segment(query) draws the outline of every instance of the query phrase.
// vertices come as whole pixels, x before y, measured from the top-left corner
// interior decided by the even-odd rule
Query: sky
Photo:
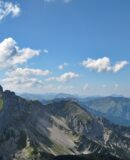
[[[40,94],[49,93],[65,93],[82,95],[87,96],[93,96],[98,95],[102,96],[115,95],[121,95],[130,97],[130,47],[130,0],[49,0],[0,0],[0,84],[6,89],[21,93],[36,93]]]

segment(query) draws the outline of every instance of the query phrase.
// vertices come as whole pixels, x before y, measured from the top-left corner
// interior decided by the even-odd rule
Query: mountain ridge
[[[25,98],[27,96],[27,99],[31,100],[39,100],[43,104],[47,104],[51,102],[51,101],[66,100],[73,100],[76,102],[77,102],[83,107],[92,113],[99,117],[103,117],[107,119],[113,123],[118,124],[116,125],[130,126],[130,98],[121,96],[115,96],[98,97],[100,96],[94,97],[80,97],[75,95],[71,95],[62,93],[63,94],[53,94],[53,97],[51,94],[51,100],[49,96],[49,100],[45,95],[40,95],[40,98],[38,95],[23,95],[21,96]]]
[[[74,155],[91,154],[89,153],[97,154],[101,154],[108,153],[112,156],[114,156],[127,159],[130,158],[130,128],[123,127],[114,125],[110,123],[106,120],[101,118],[97,118],[74,101],[70,100],[63,100],[55,102],[55,101],[48,104],[44,105],[38,101],[32,101],[24,99],[18,96],[13,92],[8,91],[4,91],[0,89],[1,100],[3,101],[3,105],[0,111],[0,153],[1,159],[5,160],[10,159],[23,160],[40,159],[44,158],[45,159],[44,155],[49,154],[54,156],[67,155]]]

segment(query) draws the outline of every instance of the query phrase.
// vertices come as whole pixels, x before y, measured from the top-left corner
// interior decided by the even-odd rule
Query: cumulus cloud
[[[17,77],[17,76],[15,77],[7,77],[2,80],[1,79],[1,83],[5,88],[11,90],[9,89],[17,91],[25,90],[26,92],[27,90],[28,89],[40,87],[44,86],[43,85],[43,84],[42,80],[40,80],[36,78],[21,77]]]
[[[19,90],[28,88],[31,89],[29,88],[42,87],[43,85],[43,80],[41,80],[36,76],[45,76],[49,74],[50,72],[47,70],[34,69],[30,68],[17,68],[14,70],[6,73],[6,75],[7,77],[2,80],[1,81],[2,84],[7,88],[11,87],[9,88],[12,88],[13,90],[16,89],[14,90],[21,89]]]
[[[16,68],[16,69],[10,72],[6,72],[8,73],[6,75],[10,77],[22,77],[20,76],[24,77],[37,76],[45,76],[49,74],[51,72],[48,70],[35,69],[29,68]]]
[[[63,74],[58,77],[51,77],[47,79],[47,81],[51,81],[55,80],[59,82],[65,82],[72,79],[79,77],[79,74],[72,72],[67,72]]]
[[[66,63],[62,63],[64,64],[58,66],[59,69],[62,70],[67,66],[69,65],[69,64],[65,62]]]
[[[7,38],[3,40],[0,44],[0,68],[13,67],[13,66],[18,64],[22,64],[26,62],[31,58],[35,56],[36,56],[40,55],[40,51],[39,50],[35,50],[28,48],[26,48],[20,49],[17,45],[16,41],[12,38]]]
[[[48,70],[44,70],[28,68],[17,68],[11,71],[6,73],[6,75],[7,77],[2,80],[1,81],[2,85],[5,86],[7,87],[5,88],[10,88],[14,90],[14,89],[18,90],[18,89],[22,90],[20,89],[26,89],[26,88],[30,89],[32,88],[43,87],[44,83],[43,85],[43,80],[39,80],[41,79],[37,78],[37,76],[45,76],[49,74],[50,72]]]
[[[15,69],[14,69],[10,71],[6,72],[6,76],[2,81],[1,79],[1,84],[7,89],[11,89],[16,91],[20,91],[22,90],[26,91],[28,88],[28,90],[32,89],[41,88],[44,86],[44,81],[40,79],[36,76],[46,76],[50,73],[49,70],[34,69],[30,68],[17,68]]]
[[[20,91],[24,89],[26,92],[26,89],[30,90],[30,89],[39,87],[40,89],[43,85],[43,81],[41,76],[46,76],[51,72],[48,70],[37,69],[35,68],[23,67],[23,63],[24,64],[29,61],[28,60],[36,56],[38,56],[40,55],[40,51],[38,50],[34,50],[30,48],[21,48],[17,45],[16,41],[12,38],[5,38],[0,44],[0,67],[1,71],[3,68],[4,70],[5,77],[1,80],[1,84],[7,89],[11,89],[16,91]],[[21,65],[22,63],[22,68],[20,67]],[[39,76],[41,77],[38,77]]]
[[[117,72],[124,68],[129,62],[127,61],[122,61],[118,62],[114,65],[111,65],[111,62],[109,58],[107,57],[102,57],[104,58],[94,59],[88,58],[88,59],[83,61],[82,64],[83,66],[90,69],[95,70],[98,72],[109,72],[107,71]]]
[[[11,2],[4,2],[4,0],[0,0],[0,21],[1,21],[7,17],[8,15],[12,15],[10,16],[15,17],[19,15],[21,10],[19,6],[20,5],[14,4]]]

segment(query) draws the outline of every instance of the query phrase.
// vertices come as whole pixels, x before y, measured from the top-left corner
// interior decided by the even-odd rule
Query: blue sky
[[[88,96],[93,95],[109,95],[113,94],[130,96],[130,88],[129,84],[130,80],[130,64],[129,66],[130,58],[130,12],[129,8],[130,4],[129,0],[82,0],[36,0],[5,1],[0,0],[0,78],[0,82],[4,87],[6,89],[10,89],[17,92],[48,93],[46,92],[63,92]]]

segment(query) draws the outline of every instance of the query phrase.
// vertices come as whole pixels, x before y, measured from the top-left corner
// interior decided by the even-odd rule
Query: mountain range
[[[4,92],[2,87],[0,87],[0,160],[66,160],[71,160],[75,159],[86,160],[125,160],[130,160],[130,128],[114,124],[104,118],[96,116],[88,110],[72,99],[62,99],[52,100],[45,105],[37,100],[28,100],[16,95],[15,93],[7,90]],[[89,105],[92,104],[89,100]]]
[[[121,96],[114,96],[116,95],[104,97],[97,96],[85,97],[81,97],[77,95],[73,95],[64,93],[54,94],[54,93],[52,94],[45,94],[41,95],[35,94],[21,94],[22,97],[31,100],[39,100],[42,104],[46,104],[52,102],[50,101],[55,101],[63,99],[64,100],[72,100],[78,103],[87,110],[99,117],[103,117],[107,119],[113,123],[118,124],[116,125],[130,126],[130,98],[128,98]]]
[[[80,100],[80,104],[88,110],[96,115],[101,116],[106,118],[112,122],[116,124],[127,126],[130,126],[130,98],[122,97],[114,97],[111,96],[107,97],[101,97],[89,100],[87,98],[83,100]]]

